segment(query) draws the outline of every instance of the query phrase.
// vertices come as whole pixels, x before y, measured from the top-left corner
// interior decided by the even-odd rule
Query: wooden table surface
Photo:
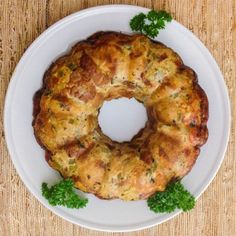
[[[13,166],[6,148],[2,123],[0,123],[1,134],[0,143],[0,236],[17,235],[23,236],[27,235],[83,235],[87,236],[128,235],[142,236],[147,235],[181,236],[200,235],[213,236],[217,235],[232,236],[236,235],[236,134],[235,130],[236,120],[236,0],[230,0],[132,0],[84,0],[0,0],[0,113],[2,121],[3,109],[5,95],[10,78],[15,67],[26,48],[49,26],[63,17],[85,8],[105,4],[130,4],[143,6],[156,9],[164,9],[172,14],[175,19],[188,28],[201,39],[214,56],[222,71],[229,90],[232,110],[232,127],[230,140],[225,158],[220,170],[214,180],[197,202],[195,209],[187,213],[183,213],[171,220],[158,226],[148,229],[131,233],[106,233],[89,230],[73,225],[53,214],[38,202],[22,183]]]

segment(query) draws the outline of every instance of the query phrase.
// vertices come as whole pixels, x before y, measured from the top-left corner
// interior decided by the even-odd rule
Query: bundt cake
[[[36,93],[34,101],[34,117],[33,126],[36,137],[41,146],[45,149],[48,162],[50,166],[60,172],[63,177],[73,179],[75,187],[85,192],[92,193],[101,198],[106,199],[119,198],[125,200],[132,200],[145,199],[157,191],[163,191],[171,180],[180,179],[190,171],[200,153],[200,146],[204,144],[208,137],[207,121],[208,117],[208,101],[205,93],[198,83],[196,74],[192,69],[184,65],[180,57],[171,49],[140,34],[130,35],[114,32],[97,32],[86,40],[78,42],[67,55],[60,58],[53,63],[45,74],[42,89]],[[105,100],[117,99],[121,97],[134,98],[145,105],[148,116],[148,120],[144,128],[128,142],[118,143],[103,134],[98,124],[98,118],[99,110]]]

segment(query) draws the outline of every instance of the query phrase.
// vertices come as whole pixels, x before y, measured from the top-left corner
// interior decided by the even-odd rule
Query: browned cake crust
[[[182,178],[189,172],[194,164],[200,152],[200,146],[204,144],[208,137],[208,131],[206,125],[208,118],[208,102],[206,94],[198,84],[196,75],[192,69],[184,65],[181,59],[173,50],[158,42],[154,42],[144,35],[129,35],[113,32],[100,32],[93,35],[86,40],[78,43],[73,47],[69,54],[57,60],[45,74],[43,87],[36,95],[33,127],[38,141],[44,147],[48,154],[48,161],[51,167],[59,171],[63,177],[73,179],[76,187],[83,191],[92,193],[101,198],[109,199],[116,198],[127,200],[145,199],[157,191],[163,191],[170,180]],[[101,132],[97,119],[100,108],[105,100],[115,99],[120,97],[133,97],[144,104],[148,113],[148,121],[145,128],[129,142],[119,143],[112,141]]]

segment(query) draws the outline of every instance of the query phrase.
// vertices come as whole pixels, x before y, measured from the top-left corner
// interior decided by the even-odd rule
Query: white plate
[[[125,202],[118,200],[107,201],[98,199],[92,195],[88,194],[89,202],[88,207],[78,210],[71,210],[60,207],[51,207],[41,195],[40,187],[43,181],[53,183],[59,179],[59,175],[49,167],[44,158],[44,152],[36,142],[31,124],[32,120],[32,98],[36,90],[41,87],[43,74],[53,60],[64,53],[77,41],[84,39],[96,31],[107,30],[130,32],[129,21],[137,13],[150,11],[147,9],[135,6],[119,5],[111,5],[87,9],[71,15],[61,20],[52,26],[37,38],[24,54],[16,68],[11,80],[6,97],[4,119],[4,125],[7,144],[9,152],[16,169],[24,183],[34,196],[44,205],[56,214],[73,223],[92,229],[107,231],[130,231],[147,228],[165,221],[177,215],[180,211],[169,214],[155,214],[148,209],[145,201]],[[160,34],[157,39],[175,50],[182,58],[185,64],[193,68],[198,75],[200,84],[208,95],[210,113],[208,125],[209,131],[209,138],[207,142],[201,149],[201,153],[191,172],[184,178],[183,182],[187,188],[197,197],[205,190],[216,174],[222,162],[226,149],[229,136],[230,124],[230,106],[226,87],[221,73],[214,59],[204,45],[187,29],[173,20]]]

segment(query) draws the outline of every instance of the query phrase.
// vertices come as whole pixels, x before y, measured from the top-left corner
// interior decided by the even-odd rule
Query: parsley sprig
[[[158,192],[156,193],[152,196],[148,198],[147,203],[150,209],[156,213],[162,213],[166,212],[168,213],[173,212],[176,208],[181,209],[185,211],[191,210],[195,205],[195,199],[193,195],[187,191],[184,187],[180,182],[181,181],[177,181],[169,184],[164,192]]]
[[[172,19],[171,15],[165,11],[158,11],[152,10],[147,13],[148,14],[141,13],[133,17],[130,22],[130,26],[133,31],[141,33],[146,35],[152,38],[155,38],[159,33],[160,29],[164,29],[165,27],[166,22],[170,22]]]
[[[77,194],[76,193],[73,188],[73,181],[70,179],[63,179],[58,183],[54,185],[49,188],[47,183],[42,183],[42,195],[48,200],[49,204],[53,205],[54,206],[58,205],[67,207],[68,208],[81,208],[85,207],[88,201],[88,199],[82,198]]]
[[[156,193],[147,199],[147,203],[150,209],[156,213],[168,213],[173,212],[176,208],[181,209],[185,211],[191,210],[195,205],[195,200],[194,196],[189,193],[179,181],[171,183],[167,186],[165,191]],[[42,195],[47,199],[50,204],[54,206],[58,205],[67,207],[68,208],[82,208],[86,206],[88,202],[88,199],[82,198],[74,191],[73,186],[73,181],[70,179],[63,179],[58,183],[50,187],[49,188],[47,183],[42,183]]]

